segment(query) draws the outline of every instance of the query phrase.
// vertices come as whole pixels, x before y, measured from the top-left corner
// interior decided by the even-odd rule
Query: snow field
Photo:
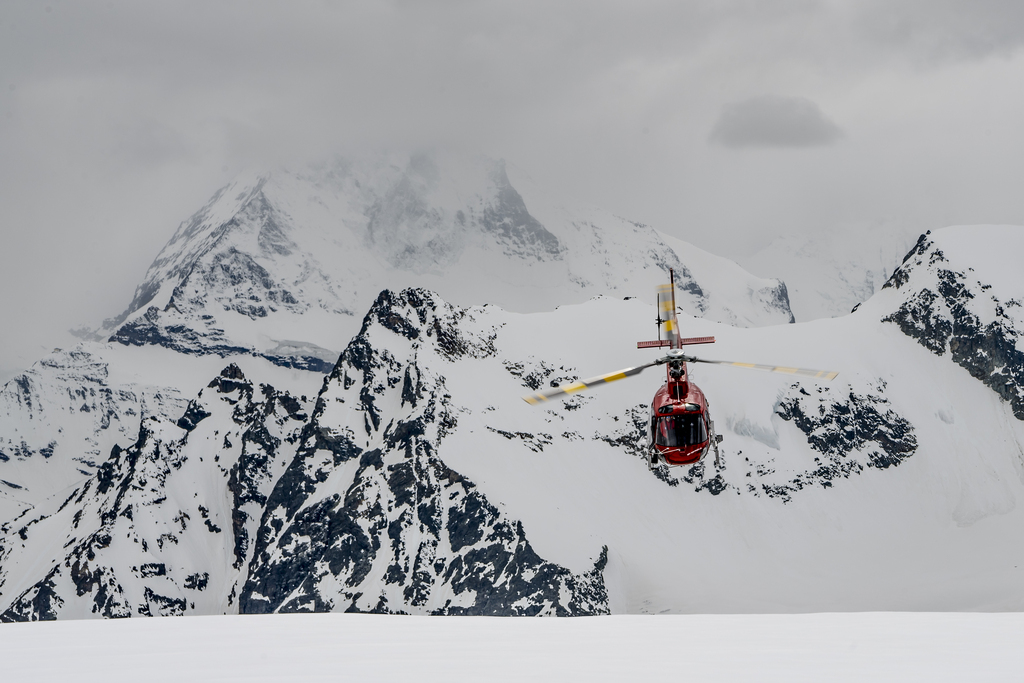
[[[702,681],[712,683],[739,681],[831,682],[860,681],[1018,681],[1024,668],[1024,615],[1005,613],[823,613],[795,615],[626,616],[550,619],[461,617],[445,618],[339,614],[204,617],[45,622],[0,625],[4,680],[28,683],[149,681],[248,681],[571,681]]]

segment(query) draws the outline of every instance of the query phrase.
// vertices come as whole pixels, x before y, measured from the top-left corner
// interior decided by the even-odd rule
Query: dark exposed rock
[[[210,416],[211,413],[205,411],[201,405],[195,401],[191,401],[183,416],[177,421],[177,426],[187,431],[191,431],[204,419]]]
[[[785,420],[791,421],[807,435],[808,441],[813,449],[827,456],[841,457],[853,451],[871,448],[869,465],[883,468],[897,464],[914,452],[917,446],[912,427],[909,422],[892,411],[887,400],[879,396],[863,396],[850,391],[845,399],[831,400],[829,387],[818,387],[815,392],[819,395],[816,406],[812,396],[803,391],[800,396],[792,396],[781,402],[775,412]]]
[[[335,364],[317,357],[304,355],[294,356],[287,356],[271,354],[259,354],[265,359],[278,366],[318,373],[325,374],[330,372]]]
[[[112,334],[108,341],[116,342],[129,346],[159,345],[184,354],[212,354],[224,357],[232,355],[248,353],[248,349],[229,343],[222,330],[208,326],[202,335],[192,327],[183,324],[173,323],[165,325],[160,322],[160,311],[152,306],[145,315],[123,325]]]
[[[788,289],[785,282],[779,281],[777,287],[771,291],[771,295],[768,299],[768,305],[784,311],[790,311],[789,318],[789,323],[792,324],[796,322],[795,317],[791,311],[791,305],[788,293]]]
[[[188,589],[202,591],[207,588],[209,581],[209,574],[205,572],[189,575],[184,581],[183,586]]]
[[[236,215],[215,227],[209,225],[206,211],[217,199],[182,226],[151,267],[149,279],[139,287],[132,302],[122,315],[104,322],[104,329],[114,330],[109,339],[127,345],[159,345],[183,353],[226,356],[235,354],[260,352],[230,342],[209,311],[239,314],[255,320],[281,310],[302,313],[309,305],[301,302],[259,262],[258,258],[288,256],[296,246],[288,237],[276,211],[263,193],[262,179],[243,200]],[[315,356],[270,352],[262,355],[275,364],[317,372],[328,372],[332,364]],[[233,231],[258,228],[258,250],[250,255],[233,246],[213,248],[223,236]],[[174,284],[170,298],[162,310],[150,304],[166,283]]]
[[[0,617],[0,621],[5,623],[35,621],[49,621],[57,619],[57,610],[65,603],[56,592],[52,574],[42,580],[19,597]]]
[[[166,575],[166,566],[162,563],[148,563],[140,566],[139,570],[141,578],[147,578],[155,576],[162,576]]]
[[[792,493],[810,485],[831,486],[833,481],[862,472],[865,467],[881,469],[897,466],[917,451],[917,442],[912,425],[893,410],[884,395],[885,384],[880,382],[877,393],[859,394],[849,389],[843,394],[833,396],[830,387],[818,386],[813,395],[796,384],[790,394],[776,406],[776,414],[784,420],[793,422],[806,436],[811,448],[822,454],[815,469],[800,474],[787,484],[763,489],[767,494],[788,499]],[[863,462],[857,458],[857,453],[866,458]]]
[[[183,615],[187,607],[187,603],[185,599],[181,598],[174,598],[160,595],[154,592],[148,585],[144,590],[145,603],[139,606],[137,611],[139,615],[148,616],[178,616]]]

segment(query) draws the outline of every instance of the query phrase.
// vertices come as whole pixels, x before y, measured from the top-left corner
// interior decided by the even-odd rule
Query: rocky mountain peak
[[[897,325],[902,332],[938,356],[950,355],[951,359],[1009,403],[1016,417],[1024,421],[1024,353],[1019,346],[1024,333],[1024,286],[1008,287],[1002,281],[996,289],[988,277],[1002,274],[991,267],[992,255],[977,244],[978,234],[968,234],[966,229],[948,228],[933,234],[923,234],[884,287],[898,295],[896,308],[883,317],[883,321]],[[1024,239],[1019,228],[997,229],[988,230],[999,250],[1015,253],[1024,248]],[[1016,264],[1005,264],[1010,268],[1016,268]]]

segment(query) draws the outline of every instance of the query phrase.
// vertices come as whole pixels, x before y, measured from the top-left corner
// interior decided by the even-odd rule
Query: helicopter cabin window
[[[683,414],[656,418],[655,427],[655,444],[660,446],[673,447],[691,446],[705,442],[708,438],[705,421],[700,414]]]

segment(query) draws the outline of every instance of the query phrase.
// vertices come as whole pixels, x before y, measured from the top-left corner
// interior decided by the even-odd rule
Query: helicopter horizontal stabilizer
[[[704,336],[702,337],[679,338],[678,345],[688,345],[714,343],[716,341],[714,336]],[[657,340],[653,341],[647,341],[637,342],[637,348],[653,348],[670,347],[672,344],[671,340]]]
[[[671,346],[671,340],[656,340],[654,341],[645,341],[637,342],[637,348],[654,348],[667,347]]]
[[[679,345],[686,345],[701,344],[714,343],[716,340],[714,336],[704,336],[700,337],[695,337],[683,338],[679,340]]]

